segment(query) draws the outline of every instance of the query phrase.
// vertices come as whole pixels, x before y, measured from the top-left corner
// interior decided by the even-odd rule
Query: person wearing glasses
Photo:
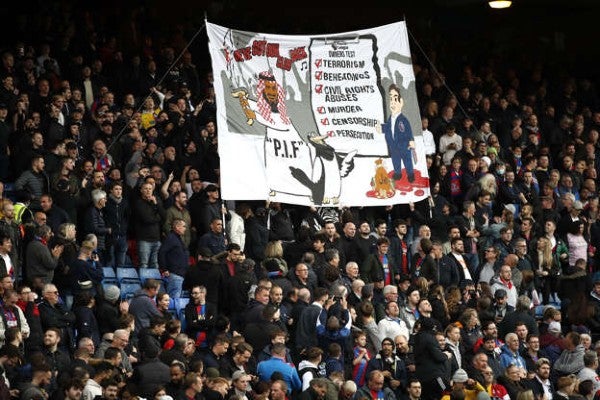
[[[509,400],[511,399],[506,388],[502,385],[496,382],[493,370],[489,367],[488,367],[482,371],[482,373],[484,380],[484,385],[483,385],[490,397],[494,399]]]
[[[521,392],[527,390],[529,387],[525,381],[521,379],[521,371],[519,367],[515,365],[509,365],[506,369],[504,375],[498,376],[498,383],[505,387],[509,395],[510,399],[517,399],[517,395]],[[548,364],[548,374],[550,368]],[[537,395],[536,398],[540,398]]]
[[[45,284],[42,291],[43,300],[39,304],[39,308],[42,325],[44,332],[51,328],[57,328],[62,332],[59,347],[66,349],[70,349],[73,343],[73,328],[76,318],[73,312],[67,309],[63,302],[59,302],[59,293],[55,284]]]
[[[191,292],[192,299],[186,306],[184,311],[186,323],[186,332],[190,338],[194,338],[197,347],[208,348],[207,335],[213,326],[217,312],[216,306],[206,300],[207,289],[203,286],[197,285],[192,287]]]

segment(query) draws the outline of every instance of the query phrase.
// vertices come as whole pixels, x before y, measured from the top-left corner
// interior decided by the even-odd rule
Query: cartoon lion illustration
[[[382,199],[386,199],[394,196],[395,190],[392,179],[390,179],[388,172],[383,164],[383,160],[384,159],[380,158],[375,161],[375,174],[371,181],[371,186],[374,192],[376,197]]]

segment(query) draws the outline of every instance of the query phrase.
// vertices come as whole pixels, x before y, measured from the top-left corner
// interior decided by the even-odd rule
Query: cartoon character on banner
[[[347,176],[354,168],[354,157],[357,153],[356,149],[344,155],[336,152],[334,148],[325,142],[328,136],[320,136],[312,131],[308,136],[308,141],[312,148],[313,159],[312,178],[307,175],[306,172],[294,167],[290,167],[293,176],[302,184],[311,190],[311,201],[315,204],[330,204],[335,205],[339,204],[339,198],[341,191],[341,180]]]
[[[257,100],[251,100],[247,90],[243,88],[232,91],[232,96],[238,98],[242,109],[247,119],[247,124],[251,125],[256,121],[266,127],[265,144],[265,165],[270,197],[274,197],[278,193],[310,197],[313,203],[319,205],[337,202],[339,197],[339,184],[333,185],[333,189],[326,192],[325,187],[327,181],[335,178],[327,176],[333,172],[331,168],[325,168],[326,164],[322,155],[330,152],[336,156],[330,160],[337,160],[337,154],[333,148],[325,144],[322,140],[311,141],[310,145],[300,136],[287,113],[287,108],[285,102],[285,90],[276,80],[272,72],[266,71],[259,74],[256,90]],[[345,159],[345,165],[353,164],[354,153],[347,154],[338,165],[335,174],[339,181],[353,169],[342,165]],[[316,155],[314,158],[311,154],[311,147]],[[325,151],[326,146],[331,150]]]
[[[388,149],[389,156],[391,157],[394,170],[393,178],[396,182],[403,178],[402,171],[403,166],[409,183],[414,182],[415,178],[413,163],[413,158],[416,154],[415,149],[415,141],[410,124],[406,116],[402,114],[402,110],[404,103],[397,85],[391,84],[388,90],[391,115],[385,123],[376,125],[376,129],[378,133],[384,133]]]
[[[379,158],[375,160],[375,174],[371,181],[371,185],[373,194],[376,198],[383,199],[392,198],[395,194],[395,189],[393,181],[389,176],[388,172],[385,167],[383,158]]]

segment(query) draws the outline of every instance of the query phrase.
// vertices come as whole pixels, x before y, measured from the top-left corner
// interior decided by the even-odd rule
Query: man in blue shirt
[[[270,359],[258,363],[257,369],[257,373],[261,381],[269,382],[273,373],[277,372],[281,374],[281,379],[286,382],[288,389],[288,395],[294,390],[299,392],[303,386],[295,367],[285,362],[286,352],[285,344],[281,343],[277,343],[273,345],[271,353],[272,355]]]

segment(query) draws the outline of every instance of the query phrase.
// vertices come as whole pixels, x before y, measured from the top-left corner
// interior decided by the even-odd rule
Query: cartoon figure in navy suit
[[[390,117],[385,123],[376,126],[376,130],[380,133],[383,131],[387,143],[389,156],[391,157],[394,169],[394,180],[400,180],[402,177],[402,166],[403,164],[409,182],[414,182],[413,155],[415,147],[415,143],[411,127],[409,121],[402,113],[402,108],[404,103],[397,85],[393,84],[388,88],[389,96],[389,105],[391,113]]]

